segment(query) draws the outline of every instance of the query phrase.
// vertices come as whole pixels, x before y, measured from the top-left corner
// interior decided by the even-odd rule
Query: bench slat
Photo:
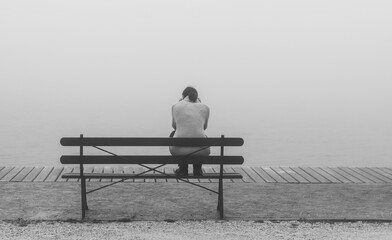
[[[242,156],[195,156],[185,158],[180,156],[168,156],[152,155],[148,156],[144,155],[135,155],[121,156],[121,158],[115,156],[103,155],[84,155],[83,158],[83,164],[176,164],[180,163],[187,164],[243,164],[244,160]],[[80,156],[74,155],[63,155],[60,160],[62,164],[80,164]]]
[[[94,137],[87,137],[83,138],[83,144],[80,138],[74,137],[64,137],[66,138],[61,138],[60,142],[62,146],[123,146],[223,146],[242,146],[245,141],[241,138],[200,138],[161,138],[157,137],[153,138],[152,137],[138,138],[110,137],[112,138]]]
[[[109,173],[105,174],[101,173],[84,173],[85,178],[115,178],[119,179],[124,178],[134,178],[155,179],[172,179],[179,178],[174,174],[170,174],[166,175],[160,174],[145,174],[141,175],[133,174],[127,174],[123,173],[119,174],[113,173]],[[196,179],[194,178],[209,179],[207,178],[219,179],[219,173],[205,173],[201,176],[193,176],[193,174],[189,174],[186,178],[191,178]],[[234,178],[238,179],[242,178],[242,175],[238,173],[224,173],[223,176],[224,179],[230,179]],[[80,174],[78,173],[66,173],[62,175],[62,178],[80,178]]]

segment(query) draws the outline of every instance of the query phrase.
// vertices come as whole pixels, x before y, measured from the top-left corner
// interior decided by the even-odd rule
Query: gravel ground
[[[392,239],[392,223],[365,223],[361,222],[347,223],[308,223],[292,221],[276,222],[264,222],[262,223],[250,221],[183,221],[169,222],[161,221],[157,222],[147,221],[123,222],[66,222],[52,221],[35,222],[20,220],[15,221],[0,221],[0,239],[21,239],[25,240],[34,239],[57,239],[55,240],[65,239],[69,240],[76,239],[81,239],[85,240],[92,239],[198,239],[212,239],[216,240],[221,239]]]

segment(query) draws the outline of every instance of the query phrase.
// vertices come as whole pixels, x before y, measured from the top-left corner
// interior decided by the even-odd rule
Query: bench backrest
[[[61,146],[242,146],[244,142],[242,138],[170,138],[158,137],[132,138],[116,137],[112,138],[96,137],[85,137],[81,138],[69,137],[65,137],[60,140]]]
[[[102,137],[83,137],[82,134],[80,138],[70,137],[61,138],[60,142],[62,146],[76,146],[80,147],[81,151],[80,155],[65,155],[61,157],[61,163],[66,164],[152,164],[171,164],[186,163],[190,164],[194,163],[199,164],[241,164],[245,161],[242,156],[225,156],[223,149],[228,146],[233,147],[238,146],[242,146],[244,142],[242,138],[227,138],[223,136],[219,138],[215,137],[211,138],[182,138],[154,137],[134,138],[116,137],[112,138]],[[149,155],[123,155],[119,156],[114,154],[108,155],[91,155],[89,156],[83,155],[83,147],[94,147],[100,149],[101,146],[171,146],[194,146],[203,147],[208,146],[221,148],[221,155],[215,156],[193,156]]]

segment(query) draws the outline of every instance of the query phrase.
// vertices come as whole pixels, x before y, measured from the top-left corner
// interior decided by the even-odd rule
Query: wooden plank
[[[213,167],[204,167],[205,174],[206,173],[215,173],[213,169],[211,168]],[[219,182],[219,180],[217,179],[208,179],[212,182],[215,183]]]
[[[157,169],[155,170],[151,173],[158,174],[162,174],[158,172],[163,172],[164,174],[164,167],[162,167],[156,168],[157,167],[160,165],[155,165],[157,166],[153,166],[153,167]],[[154,179],[156,183],[157,182],[165,182],[165,179],[161,179],[157,178],[159,179]]]
[[[61,175],[61,174],[64,169],[64,167],[55,167],[48,176],[45,180],[45,182],[53,182],[57,181],[57,180]]]
[[[278,183],[289,183],[279,175],[272,169],[269,167],[262,167],[263,170],[274,179]]]
[[[149,168],[143,167],[142,166],[143,171],[147,174],[152,174],[155,172],[151,171],[148,170],[151,170]],[[145,182],[150,183],[155,182],[155,179],[145,179]],[[150,168],[154,168],[150,165],[149,166]],[[147,172],[145,171],[150,171],[149,172]]]
[[[11,171],[13,171],[11,170],[15,168],[13,167],[9,167],[11,166],[3,168],[0,172],[0,180],[5,176]]]
[[[325,183],[341,183],[341,181],[340,181],[328,173],[324,171],[319,167],[312,167],[314,168],[308,167],[310,168],[301,168],[308,173],[313,177],[322,182],[324,181],[321,179],[326,179]]]
[[[201,183],[209,183],[212,182],[208,179],[199,179],[197,180]],[[205,173],[204,166],[202,166],[203,175]]]
[[[320,183],[320,181],[319,181],[308,173],[301,168],[299,167],[290,167],[291,169],[300,175],[304,178],[310,183]]]
[[[84,173],[93,173],[94,169],[94,167],[90,165],[86,165],[85,167],[84,165]],[[92,179],[86,179],[86,182],[88,182]]]
[[[143,168],[138,166],[136,167],[134,167],[133,170],[135,174],[138,174],[143,172]],[[134,179],[134,182],[145,182],[145,180],[143,179],[137,178],[139,179]]]
[[[81,180],[79,179],[63,179],[61,176],[66,173],[80,173],[80,166],[76,166],[72,167],[66,166],[60,174],[58,179],[56,180],[61,182],[65,181],[70,182],[78,182]],[[84,166],[84,173],[89,173],[93,172],[93,167],[91,166],[86,166],[88,165]],[[86,179],[87,183],[89,180],[90,179]],[[48,177],[49,179],[49,176]],[[99,182],[99,179],[98,180]]]
[[[96,173],[103,173],[104,169],[104,167],[102,166],[94,166],[93,169],[93,171],[91,172]],[[102,180],[100,179],[90,179],[90,182],[99,182]]]
[[[224,167],[224,173],[234,173],[234,170],[232,168],[225,166]],[[243,182],[242,179],[228,179],[232,182]],[[200,180],[202,180],[201,178]]]
[[[239,173],[243,176],[242,180],[246,183],[250,183],[254,182],[253,179],[249,178],[251,177],[241,168],[242,167],[236,166],[231,167],[234,169],[234,172]]]
[[[30,182],[34,181],[34,180],[44,168],[45,167],[34,167],[32,171],[23,179],[23,182]]]
[[[80,173],[80,167],[78,166],[74,167],[73,167],[71,171],[73,173]],[[80,180],[78,179],[67,179],[68,182],[77,182]]]
[[[232,167],[226,166],[225,169],[226,167],[226,172],[229,173],[239,173]],[[244,183],[246,181],[242,178],[238,179],[232,179],[233,183],[234,182]]]
[[[189,164],[189,169],[188,174],[192,176],[193,176],[193,165],[191,164]],[[200,182],[199,179],[189,178],[188,180],[191,182],[195,183],[199,183]],[[214,167],[211,168],[215,171]]]
[[[360,174],[367,178],[372,180],[373,181],[377,183],[387,183],[391,180],[384,177],[376,172],[369,170],[371,169],[365,168],[357,168],[357,167],[353,169],[358,172]]]
[[[25,167],[10,181],[15,182],[20,182],[35,168],[33,167]]]
[[[309,167],[301,167],[301,169],[309,175],[316,179],[318,181],[322,183],[331,183],[332,181],[320,174],[316,172],[316,171]],[[326,175],[328,175],[327,173]]]
[[[113,173],[116,174],[124,174],[124,167],[122,166],[114,166],[113,169]],[[123,179],[112,179],[113,183],[114,181],[117,182],[121,180],[123,180],[123,182],[125,182],[129,179],[125,178]],[[133,180],[132,178],[131,182]],[[91,180],[93,180],[92,178]]]
[[[212,167],[213,171],[217,174],[220,174],[220,166],[216,166]],[[223,179],[223,183],[231,183],[234,182],[230,179]],[[223,167],[223,173],[225,173],[225,169]]]
[[[0,181],[7,182],[11,181],[21,170],[22,172],[23,167],[17,166],[19,167],[15,167],[4,176]]]
[[[57,180],[57,182],[64,182],[68,180],[66,179],[61,177],[62,174],[71,173],[73,168],[74,167],[69,166],[65,166],[64,169]]]
[[[116,183],[119,179],[132,178],[152,179],[161,178],[165,179],[168,178],[176,179],[178,178],[174,173],[170,174],[160,174],[148,173],[141,175],[143,176],[139,175],[132,174],[126,175],[123,173],[119,174],[113,173],[85,173],[85,177],[88,178],[111,178],[116,179]],[[188,178],[194,178],[215,179],[219,179],[221,174],[217,173],[206,173],[201,176],[197,176],[189,175]],[[234,178],[241,179],[242,175],[238,173],[224,173],[222,177],[224,179],[230,179]],[[80,174],[78,173],[67,173],[69,174],[64,174],[63,177],[68,178],[80,178]]]
[[[148,171],[151,169],[144,167],[142,167],[142,171],[147,173],[144,174],[154,174],[154,172],[152,171]],[[146,178],[145,177],[144,182],[148,183],[152,183],[155,182],[155,179],[148,179]],[[153,167],[154,166],[148,165],[148,167],[153,168]]]
[[[370,168],[367,168],[370,170],[375,172],[380,175],[384,177],[386,182],[390,183],[392,180],[392,174],[389,174],[383,171],[382,170],[382,169],[374,167]]]
[[[174,172],[177,168],[178,170],[178,166],[172,168],[166,173],[169,174],[174,174]],[[178,182],[183,183],[184,181],[177,179],[172,179],[172,182]],[[182,178],[187,181],[189,180],[186,178]],[[168,182],[170,182],[169,180],[168,178]]]
[[[165,168],[164,172],[168,174],[173,174],[175,169],[179,168],[177,167],[165,167]],[[178,180],[176,179],[167,179],[167,182],[178,182]]]
[[[104,164],[108,165],[113,164],[153,164],[157,165],[164,164],[203,164],[208,165],[225,164],[238,165],[243,164],[244,160],[242,156],[200,156],[191,156],[184,158],[184,156],[158,155],[121,155],[121,158],[117,156],[107,155],[84,155],[83,159],[83,163],[87,165],[90,164]],[[63,164],[80,164],[80,155],[62,155],[59,161]]]
[[[118,174],[123,174],[124,172],[124,168],[121,166],[113,166],[112,169],[113,173]]]
[[[276,183],[276,180],[274,179],[260,167],[252,167],[253,170],[262,178],[263,178],[264,181],[268,183]]]
[[[307,179],[302,176],[289,167],[279,167],[283,170],[297,181],[297,182],[302,183],[310,183]]]
[[[133,174],[134,172],[134,171],[133,167],[128,165],[129,166],[125,166],[123,170],[125,174]],[[132,178],[128,179],[124,182],[134,182],[134,179]]]
[[[288,182],[291,183],[298,183],[298,181],[296,180],[282,169],[279,167],[271,167],[272,171],[273,170],[284,179]]]
[[[161,167],[157,169],[157,170],[161,172],[165,173],[165,171],[164,166]],[[167,182],[167,180],[165,179],[155,179],[156,182]],[[158,174],[160,173],[156,172],[154,172]]]
[[[189,181],[197,182],[201,183],[199,182],[205,182],[203,183],[211,182],[207,179],[191,179],[193,178],[189,179]],[[220,167],[218,166],[211,166],[211,167],[213,171],[213,172],[218,173],[219,173],[219,171]],[[189,170],[189,172],[193,177],[193,167],[192,165],[189,166],[192,166]],[[204,175],[205,171],[203,169],[205,166],[202,165],[202,171]],[[223,173],[224,172],[227,170],[223,169]],[[228,181],[224,181],[222,182],[226,182]]]
[[[363,183],[362,181],[348,173],[337,167],[335,168],[330,168],[334,171],[350,181],[352,183]]]
[[[222,146],[242,146],[245,141],[241,138],[232,138],[234,137],[226,138],[217,137],[199,138],[180,138],[158,137],[95,137],[84,137],[82,143],[81,138],[77,137],[65,137],[61,138],[60,142],[62,146],[81,146],[79,145],[88,146]]]
[[[338,183],[353,183],[347,179],[334,171],[331,168],[327,167],[316,167],[315,170],[318,170],[323,172],[328,175],[329,175],[338,181]]]
[[[109,166],[104,166],[103,172],[106,173],[113,173],[113,168]],[[112,179],[108,178],[109,179],[101,179],[101,182],[112,182]]]
[[[7,166],[9,167],[4,167],[0,172],[0,180],[10,172],[14,167]]]
[[[41,182],[45,181],[45,180],[49,175],[52,172],[53,168],[54,167],[44,167],[44,168],[34,180],[34,182]]]
[[[203,179],[202,182],[210,183],[212,181],[209,179]],[[202,167],[203,175],[207,173],[204,166]]]
[[[124,173],[124,167],[122,166],[114,166],[113,168],[113,172],[116,173],[121,173],[119,174]]]
[[[241,167],[249,176],[253,181],[253,182],[258,183],[266,183],[266,181],[262,178],[250,167]]]
[[[358,179],[359,182],[357,183],[374,183],[374,182],[360,174],[355,171],[351,168],[345,167],[340,167],[338,168],[345,172],[349,175],[353,176],[354,178]]]
[[[383,167],[385,168],[380,168],[381,170],[387,173],[392,174],[392,169],[388,168],[387,168]]]

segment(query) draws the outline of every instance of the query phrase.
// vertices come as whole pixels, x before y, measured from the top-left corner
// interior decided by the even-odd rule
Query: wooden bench
[[[82,220],[85,218],[85,214],[88,209],[87,202],[87,194],[126,180],[139,178],[150,179],[174,179],[194,185],[218,194],[218,204],[217,209],[220,213],[221,220],[224,216],[223,205],[223,179],[241,179],[242,175],[238,173],[224,173],[224,165],[236,165],[243,164],[244,160],[242,156],[228,156],[224,155],[224,148],[228,146],[242,146],[244,142],[242,138],[225,138],[223,135],[219,138],[125,138],[84,137],[81,134],[80,137],[70,137],[62,138],[60,142],[62,146],[72,146],[79,147],[79,154],[75,155],[63,155],[60,160],[62,164],[78,164],[80,169],[80,173],[66,173],[62,174],[62,178],[70,179],[75,178],[80,179],[81,185]],[[158,155],[118,155],[103,148],[103,146],[140,146],[147,147],[160,146],[191,146],[203,148],[212,147],[220,147],[220,155],[198,156],[191,154],[184,156]],[[220,165],[219,173],[205,173],[201,176],[195,176],[191,173],[186,177],[179,177],[174,174],[166,173],[158,169],[168,164],[193,164]],[[108,165],[121,164],[136,164],[148,169],[143,172],[130,174],[126,173],[84,173],[84,167],[87,164],[104,164]],[[115,179],[120,179],[120,180],[90,191],[86,191],[86,179],[94,179],[106,178]],[[219,179],[218,186],[218,192],[205,186],[189,181],[189,179]],[[84,155],[84,147],[92,147],[100,150],[106,153],[105,155]]]

